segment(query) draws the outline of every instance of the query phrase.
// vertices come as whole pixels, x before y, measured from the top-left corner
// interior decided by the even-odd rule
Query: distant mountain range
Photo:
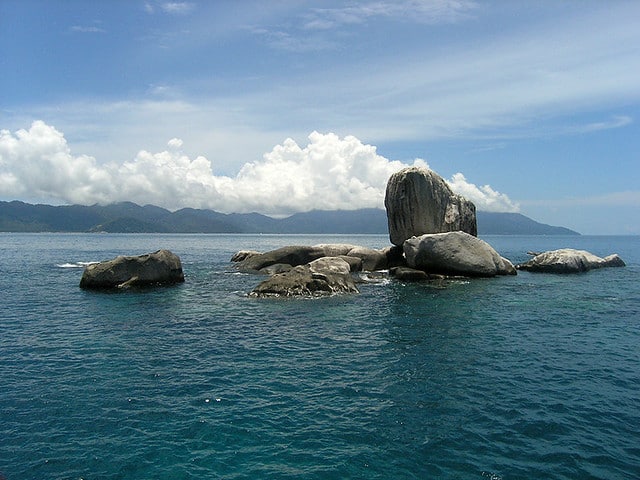
[[[186,208],[174,212],[152,205],[140,206],[130,201],[103,206],[98,205],[88,206],[73,205],[67,206],[34,205],[18,201],[0,202],[0,231],[9,232],[101,232],[124,233],[270,233],[293,234],[297,233],[316,234],[384,234],[388,232],[386,213],[383,209],[364,209],[348,211],[314,211],[296,214],[278,220],[258,213],[243,214],[223,214],[215,211]],[[543,224],[517,213],[499,213],[478,211],[477,218],[479,235],[580,235],[570,229]]]

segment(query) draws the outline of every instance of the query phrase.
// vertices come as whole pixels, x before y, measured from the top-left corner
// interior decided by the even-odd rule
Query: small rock
[[[599,257],[585,250],[567,249],[559,249],[540,253],[527,262],[517,265],[517,269],[535,272],[550,273],[576,273],[585,272],[594,269],[608,267],[621,267],[625,266],[625,262],[616,254],[610,255],[604,258]]]

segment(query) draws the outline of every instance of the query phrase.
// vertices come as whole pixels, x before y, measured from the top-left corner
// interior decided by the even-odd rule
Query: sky
[[[277,216],[315,209],[383,208],[385,186],[390,174],[406,166],[430,167],[481,210],[519,212],[541,222],[571,228],[585,234],[640,234],[640,2],[617,0],[422,0],[320,1],[291,0],[179,1],[148,0],[0,0],[0,199],[53,204],[88,204],[127,201],[170,208],[208,208],[223,212],[256,212]]]

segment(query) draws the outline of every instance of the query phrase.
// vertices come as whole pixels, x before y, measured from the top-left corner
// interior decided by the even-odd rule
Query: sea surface
[[[268,250],[289,244],[350,243],[380,248],[388,245],[387,236],[168,235],[86,234],[4,234],[0,236],[0,479],[48,479],[640,479],[640,237],[552,237],[502,236],[482,237],[513,262],[527,260],[526,252],[569,247],[585,249],[600,256],[618,252],[628,266],[566,276],[520,272],[519,276],[413,284],[371,277],[358,294],[317,299],[257,299],[246,296],[261,277],[238,273],[228,259],[239,249]],[[139,254],[168,248],[181,257],[187,282],[174,287],[101,293],[80,290],[78,284],[85,264],[124,254]]]

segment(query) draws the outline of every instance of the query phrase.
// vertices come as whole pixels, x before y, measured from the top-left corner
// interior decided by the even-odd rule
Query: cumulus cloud
[[[35,121],[29,130],[18,130],[14,136],[7,130],[0,130],[0,195],[7,197],[19,197],[25,195],[33,197],[51,198],[76,203],[86,203],[89,198],[95,202],[109,202],[116,192],[113,183],[113,178],[108,170],[98,165],[93,157],[83,155],[73,156],[62,133],[40,121]]]
[[[448,182],[453,191],[472,201],[478,210],[497,212],[516,212],[520,210],[519,204],[512,201],[506,194],[496,191],[489,185],[478,186],[468,181],[462,173],[455,173]]]
[[[203,156],[191,159],[182,152],[183,140],[176,138],[169,140],[166,151],[155,153],[142,150],[132,160],[121,163],[100,164],[91,156],[72,154],[64,135],[53,127],[41,121],[35,121],[29,130],[20,130],[13,134],[7,130],[0,131],[0,196],[7,198],[33,197],[78,204],[107,203],[126,200],[142,204],[153,204],[172,209],[185,207],[208,208],[224,212],[256,212],[279,215],[316,209],[335,209],[382,208],[387,180],[391,174],[410,164],[390,160],[378,154],[374,146],[364,144],[354,136],[340,137],[334,134],[310,133],[307,146],[301,146],[289,138],[255,162],[246,163],[235,177],[216,175],[211,161]],[[469,198],[482,210],[514,211],[519,208],[507,195],[497,192],[487,185],[479,187],[467,181],[463,174],[457,173],[448,181],[453,190]],[[411,165],[429,168],[425,160],[417,159]]]

